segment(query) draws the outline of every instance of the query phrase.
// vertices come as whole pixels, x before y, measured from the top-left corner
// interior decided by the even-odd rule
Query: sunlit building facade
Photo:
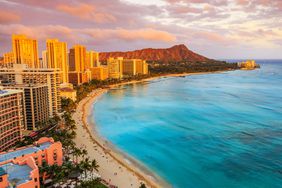
[[[61,42],[57,39],[48,39],[47,41],[46,39],[47,59],[47,68],[56,68],[60,69],[62,73],[61,78],[61,82],[63,83],[67,83],[68,81],[68,70],[67,51],[67,45],[65,42]]]
[[[109,73],[109,78],[117,79],[121,79],[123,76],[123,58],[121,57],[117,57],[119,58],[110,58],[107,60],[107,64],[109,71],[108,69]]]
[[[5,84],[9,83],[21,85],[22,84],[36,84],[47,85],[48,89],[48,98],[49,112],[50,116],[53,116],[57,114],[61,111],[61,103],[59,87],[61,78],[60,80],[61,71],[58,69],[41,69],[43,68],[33,69],[29,68],[25,65],[23,65],[13,64],[13,67],[7,68],[0,68],[0,79],[3,84],[5,83]]]
[[[136,60],[136,74],[139,75],[139,74],[143,75],[148,74],[148,65],[145,60],[137,59]]]
[[[49,113],[48,92],[48,88],[47,84],[14,84],[8,83],[10,84],[4,84],[3,82],[2,86],[3,85],[4,89],[11,89],[22,90],[24,94],[24,106],[26,125],[24,128],[26,130],[33,130],[33,131],[45,128],[46,124],[43,124],[49,119],[50,115]]]
[[[104,80],[108,79],[109,75],[109,72],[108,67],[104,66],[100,66],[98,67],[94,67],[90,69],[91,71],[92,80],[93,79],[100,80]]]
[[[48,59],[47,54],[47,50],[43,50],[45,51],[42,51],[42,60],[40,66],[40,68],[47,68],[47,62],[48,64],[47,59]]]
[[[100,66],[99,57],[99,53],[94,51],[87,51],[86,54],[86,64],[85,68],[88,69],[92,68],[93,67],[98,67]]]
[[[4,53],[3,56],[4,60],[3,58],[3,61],[5,64],[10,63],[14,63],[15,62],[14,53],[12,52],[7,52],[9,53]]]
[[[16,64],[27,64],[29,68],[37,68],[41,67],[39,65],[38,48],[38,45],[37,40],[29,38],[28,38],[24,35],[12,35],[12,52],[13,50],[15,60],[14,60]]]
[[[44,163],[50,166],[55,165],[61,166],[63,162],[63,157],[62,144],[59,142],[55,142],[53,138],[43,137],[36,142],[32,145],[27,146],[19,148],[5,152],[0,153],[0,181],[0,187],[3,188],[13,187],[22,188],[40,188],[40,176],[39,169]],[[44,180],[44,171],[41,175]]]
[[[136,75],[136,60],[132,59],[124,59],[122,64],[123,66],[123,75],[132,76]]]
[[[73,48],[70,49],[69,54],[69,70],[71,71],[82,72],[86,70],[85,66],[86,60],[86,47],[81,45],[74,45]]]
[[[0,87],[0,123],[1,121],[0,128],[0,152],[8,149],[15,145],[18,141],[21,141],[22,137],[22,131],[25,125],[24,112],[24,108],[23,91],[19,90],[7,90]]]
[[[139,59],[123,59],[123,75],[131,76],[140,75],[148,74],[148,63],[147,65],[146,61]]]
[[[257,67],[257,65],[255,61],[253,60],[249,60],[241,62],[240,62],[237,64],[239,68],[246,69],[253,69]]]

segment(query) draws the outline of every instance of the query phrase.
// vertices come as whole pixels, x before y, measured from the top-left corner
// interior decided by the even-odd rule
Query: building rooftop
[[[60,91],[65,92],[74,92],[75,90],[71,88],[60,88]]]
[[[13,94],[23,92],[20,90],[6,89],[1,89],[0,87],[0,97]]]
[[[5,170],[1,167],[0,168],[0,176],[2,176],[6,174],[7,174]]]
[[[1,166],[1,167],[4,171],[4,172],[8,174],[8,179],[11,184],[15,183],[17,186],[26,182],[30,181],[30,172],[33,170],[27,165],[19,165],[12,163],[8,163]]]
[[[0,162],[6,161],[12,159],[14,159],[16,157],[20,157],[20,156],[29,154],[42,150],[49,148],[52,143],[50,142],[47,142],[43,143],[38,146],[32,146],[17,150],[9,152],[2,154],[0,154]]]

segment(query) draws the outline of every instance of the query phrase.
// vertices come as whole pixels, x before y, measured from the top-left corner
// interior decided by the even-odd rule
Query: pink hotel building
[[[54,142],[53,138],[42,137],[33,145],[16,149],[17,150],[11,150],[7,152],[0,153],[0,188],[7,188],[10,186],[18,188],[40,188],[39,175],[39,168],[44,161],[49,165],[57,164],[58,165],[62,165],[63,161],[63,157],[62,144],[59,142]]]

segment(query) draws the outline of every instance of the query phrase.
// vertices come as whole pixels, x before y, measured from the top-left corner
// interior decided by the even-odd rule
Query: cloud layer
[[[37,38],[39,42],[40,50],[45,49],[45,39],[50,38],[58,38],[63,41],[67,41],[69,47],[77,43],[85,44],[87,48],[100,51],[127,50],[148,47],[167,47],[179,43],[184,43],[191,49],[212,58],[282,58],[282,54],[277,52],[282,50],[282,1],[278,0],[141,0],[109,0],[105,1],[95,0],[57,0],[47,1],[25,0],[1,0],[0,5],[0,54],[11,50],[11,34],[20,33]]]

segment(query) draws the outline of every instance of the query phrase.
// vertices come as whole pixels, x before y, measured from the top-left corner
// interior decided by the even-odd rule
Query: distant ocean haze
[[[195,187],[200,188],[212,187],[217,188],[226,187],[231,188],[244,187],[248,188],[253,187],[260,188],[281,187],[282,181],[282,61],[261,60],[256,62],[261,64],[261,68],[253,71],[234,71],[221,73],[196,75],[183,77],[169,77],[127,86],[122,86],[118,89],[111,90],[106,94],[94,105],[93,113],[98,132],[118,148],[139,161],[153,172],[160,176],[174,187],[179,188]]]

